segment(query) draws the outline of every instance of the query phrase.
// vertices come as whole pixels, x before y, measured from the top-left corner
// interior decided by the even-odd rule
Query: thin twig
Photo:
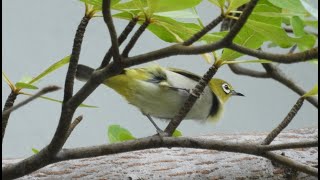
[[[82,121],[83,117],[83,115],[78,116],[75,120],[74,118],[74,120],[70,125],[67,135],[67,139],[69,137],[76,126]]]
[[[65,81],[64,90],[64,94],[63,103],[65,103],[72,97],[73,93],[74,77],[75,79],[76,70],[78,63],[81,50],[81,47],[83,39],[84,34],[87,26],[91,17],[87,16],[84,16],[81,21],[77,29],[77,31],[74,39],[72,51],[66,77]]]
[[[296,142],[285,143],[283,144],[278,144],[266,145],[262,145],[259,147],[261,151],[269,151],[282,150],[287,149],[304,148],[317,147],[318,145],[318,140],[316,140],[312,141]]]
[[[175,130],[179,125],[184,118],[191,109],[195,103],[197,99],[198,99],[205,88],[218,69],[215,65],[212,65],[197,84],[192,90],[189,96],[182,107],[181,107],[179,111],[170,122],[167,126],[165,130],[166,133],[171,136]]]
[[[252,0],[248,3],[247,3],[242,13],[239,18],[234,24],[231,28],[228,34],[223,38],[225,42],[230,43],[232,43],[233,40],[240,31],[246,22],[256,5],[259,0]]]
[[[28,98],[14,106],[6,110],[2,113],[2,117],[3,119],[5,115],[6,116],[10,113],[19,108],[25,105],[39,97],[45,94],[61,89],[60,87],[56,86],[49,86],[47,87],[46,87],[42,89],[38,92],[32,96]]]
[[[131,19],[128,24],[118,38],[118,45],[120,46],[125,40],[133,29],[137,23],[138,19],[136,16],[135,18]],[[112,57],[112,48],[109,48],[109,49],[104,58],[103,59],[103,60],[99,68],[100,69],[101,69],[107,66],[109,63]]]
[[[295,83],[281,71],[281,69],[276,66],[272,64],[262,64],[262,65],[265,69],[271,78],[275,80],[284,85],[290,89],[295,92],[300,96],[304,95],[306,92],[306,91]],[[318,101],[316,98],[312,97],[307,97],[306,100],[316,107],[317,109],[318,107]]]
[[[147,19],[145,21],[139,28],[132,37],[131,39],[125,48],[122,53],[122,57],[128,57],[128,55],[132,48],[133,48],[137,41],[140,37],[142,34],[146,29],[150,23],[150,21],[151,20]]]
[[[11,92],[8,97],[5,103],[2,113],[2,144],[3,142],[4,137],[5,133],[5,132],[8,122],[10,116],[10,112],[9,112],[5,115],[4,116],[4,112],[11,108],[12,108],[18,94],[14,91],[11,91]]]
[[[230,64],[228,65],[231,70],[236,74],[240,75],[244,75],[252,77],[261,78],[270,78],[270,74],[269,76],[266,72],[257,71],[247,68],[241,66],[237,64]]]
[[[201,38],[211,30],[215,27],[224,19],[224,15],[220,15],[206,26],[200,30],[200,31],[195,34],[190,38],[184,42],[183,43],[184,46],[188,46],[199,40]]]
[[[111,38],[112,46],[112,54],[114,58],[114,61],[118,64],[122,63],[121,62],[121,57],[119,51],[119,46],[118,42],[117,35],[113,21],[111,13],[110,4],[111,4],[111,0],[103,0],[102,5],[102,11],[104,20],[108,28],[110,37]]]
[[[265,52],[257,50],[251,49],[235,44],[232,44],[227,47],[228,48],[241,53],[259,58],[260,59],[264,59],[269,60],[274,62],[290,64],[291,63],[303,62],[314,59],[318,57],[318,47],[313,48],[302,52],[291,54],[277,54]]]
[[[304,98],[299,98],[295,104],[287,115],[281,123],[274,129],[270,132],[261,144],[264,145],[269,145],[278,135],[284,128],[288,126],[291,121],[295,116],[300,109],[303,104]]]

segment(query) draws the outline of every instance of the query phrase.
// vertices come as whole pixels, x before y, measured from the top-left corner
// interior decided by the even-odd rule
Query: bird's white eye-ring
[[[228,94],[232,91],[231,90],[228,84],[227,83],[223,83],[225,84],[222,84],[222,87],[225,93]]]

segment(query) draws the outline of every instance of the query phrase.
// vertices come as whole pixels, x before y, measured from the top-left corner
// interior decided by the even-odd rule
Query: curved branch
[[[228,65],[230,69],[231,69],[233,73],[240,75],[244,75],[258,78],[270,78],[270,75],[269,74],[265,72],[257,71],[247,68],[241,66],[237,64],[230,64]]]
[[[314,59],[318,57],[318,47],[314,48],[311,49],[303,52],[290,54],[277,54],[269,53],[261,51],[250,49],[236,44],[232,44],[226,47],[228,48],[241,53],[259,58],[260,59],[264,59],[269,60],[275,62],[288,64],[292,63],[303,62],[305,61]]]
[[[298,94],[298,95],[303,96],[306,92],[306,91],[295,83],[282,72],[280,68],[276,67],[275,65],[269,64],[262,64],[262,65],[266,70],[270,77],[282,84],[286,86]],[[306,100],[308,101],[317,108],[318,108],[318,101],[316,98],[312,97],[307,97]]]

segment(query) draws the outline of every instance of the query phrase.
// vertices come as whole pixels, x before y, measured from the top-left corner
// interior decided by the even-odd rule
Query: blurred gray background
[[[84,4],[76,0],[3,0],[2,57],[3,70],[14,83],[24,76],[36,76],[53,63],[70,54],[76,29],[84,13]],[[183,121],[179,128],[185,136],[195,136],[220,132],[232,133],[269,131],[277,125],[286,115],[298,98],[298,95],[282,85],[272,80],[258,79],[234,75],[227,66],[220,69],[216,76],[226,80],[232,84],[236,90],[243,93],[246,97],[233,97],[225,106],[225,112],[223,117],[217,124],[205,123],[199,123],[192,121]],[[99,106],[99,108],[80,108],[76,111],[75,116],[84,115],[84,119],[76,128],[66,143],[65,148],[96,145],[108,143],[107,136],[107,127],[112,124],[118,124],[128,129],[135,137],[142,137],[151,135],[155,133],[155,129],[149,121],[134,107],[128,104],[123,98],[107,87],[102,85],[94,91],[84,103]],[[40,149],[50,142],[57,126],[61,108],[61,104],[39,99],[11,114],[6,131],[2,152],[3,158],[24,157],[32,154],[31,148]],[[111,46],[106,26],[101,18],[96,18],[91,20],[86,32],[81,52],[80,63],[96,68],[100,63],[106,51]],[[306,90],[311,89],[318,80],[317,75],[318,70],[316,65],[308,63],[301,63],[292,65],[279,65],[292,79]],[[177,56],[164,59],[156,62],[162,65],[184,69],[202,75],[210,66],[202,57],[198,56]],[[307,101],[288,128],[296,128],[317,126],[318,117],[317,109]],[[150,32],[146,31],[133,49],[131,55],[139,54],[170,45],[160,40]],[[40,88],[49,85],[57,85],[63,88],[66,66],[51,74],[37,84]],[[205,24],[214,18],[220,12],[204,0],[198,9],[199,13]],[[11,90],[2,80],[2,107]],[[128,21],[114,19],[118,33],[123,30]],[[61,100],[63,96],[63,90],[49,94],[48,96]],[[75,81],[75,92],[82,86],[83,82]],[[156,119],[157,124],[163,128],[168,124]],[[262,69],[259,65],[244,65],[251,68]],[[27,96],[19,95],[16,102],[23,100]]]

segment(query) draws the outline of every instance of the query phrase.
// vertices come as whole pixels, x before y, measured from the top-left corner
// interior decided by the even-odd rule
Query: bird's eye
[[[231,90],[228,84],[224,83],[222,86],[223,89],[226,94],[228,94],[232,91]]]

